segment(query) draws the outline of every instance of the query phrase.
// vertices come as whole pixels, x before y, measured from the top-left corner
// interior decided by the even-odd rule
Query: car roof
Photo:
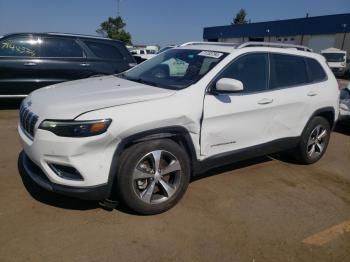
[[[201,44],[195,45],[187,45],[176,47],[178,49],[183,49],[200,50],[204,50],[220,52],[231,53],[235,51],[236,49],[235,47],[231,46],[210,45]]]
[[[57,36],[71,38],[77,38],[94,39],[98,40],[111,41],[122,42],[122,41],[111,39],[106,37],[89,35],[79,34],[68,33],[50,32],[19,32],[17,33],[13,33],[4,35],[3,37],[14,36],[34,35],[43,36]]]
[[[311,48],[304,46],[297,45],[276,43],[264,42],[261,43],[257,42],[230,43],[216,42],[189,42],[182,45],[176,48],[182,49],[203,50],[219,52],[234,53],[240,50],[244,50],[252,52],[263,52],[278,53],[303,56],[315,58],[319,60],[324,60],[323,56],[317,53],[313,52]]]

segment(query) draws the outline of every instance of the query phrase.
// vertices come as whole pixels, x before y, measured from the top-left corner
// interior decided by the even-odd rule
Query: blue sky
[[[133,42],[139,44],[160,44],[161,46],[202,39],[203,27],[229,24],[232,18],[240,8],[245,8],[251,21],[255,22],[303,17],[308,13],[313,16],[350,12],[350,0],[296,0],[292,1],[272,0],[210,0],[177,0],[173,1],[161,0],[121,0],[120,7],[121,14],[127,24],[127,30],[132,34]],[[89,34],[94,34],[99,24],[109,16],[117,16],[117,0],[0,0],[0,35],[13,32],[63,32]]]

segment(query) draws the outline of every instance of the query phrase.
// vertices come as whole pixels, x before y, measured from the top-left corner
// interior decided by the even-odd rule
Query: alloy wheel
[[[310,158],[315,158],[322,154],[325,148],[326,144],[326,138],[328,134],[327,130],[321,125],[317,125],[312,131],[309,137],[307,145],[307,153]]]
[[[139,198],[144,202],[151,204],[158,204],[166,201],[173,196],[179,187],[181,178],[181,172],[182,172],[180,163],[176,157],[168,151],[162,150],[155,150],[143,156],[134,169],[132,176],[133,189]]]

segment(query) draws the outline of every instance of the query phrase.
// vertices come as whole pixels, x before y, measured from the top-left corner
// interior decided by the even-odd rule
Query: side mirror
[[[238,80],[229,78],[223,78],[219,80],[218,80],[216,84],[216,91],[232,92],[236,92],[243,91],[244,87],[242,82]]]

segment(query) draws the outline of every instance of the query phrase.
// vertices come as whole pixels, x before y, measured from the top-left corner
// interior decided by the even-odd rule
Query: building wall
[[[311,37],[317,37],[317,35],[303,35],[305,36],[298,35],[295,35],[291,36],[267,36],[263,37],[265,42],[271,41],[269,42],[285,43],[308,46],[310,42]],[[334,34],[335,40],[333,48],[334,47],[340,49],[341,49],[343,40],[344,38],[344,33],[336,33],[338,34]],[[242,37],[238,38],[219,38],[218,41],[221,42],[242,42],[249,41],[249,38],[245,37],[246,38]],[[343,50],[347,51],[347,55],[349,59],[350,57],[350,33],[346,33],[345,38]]]

